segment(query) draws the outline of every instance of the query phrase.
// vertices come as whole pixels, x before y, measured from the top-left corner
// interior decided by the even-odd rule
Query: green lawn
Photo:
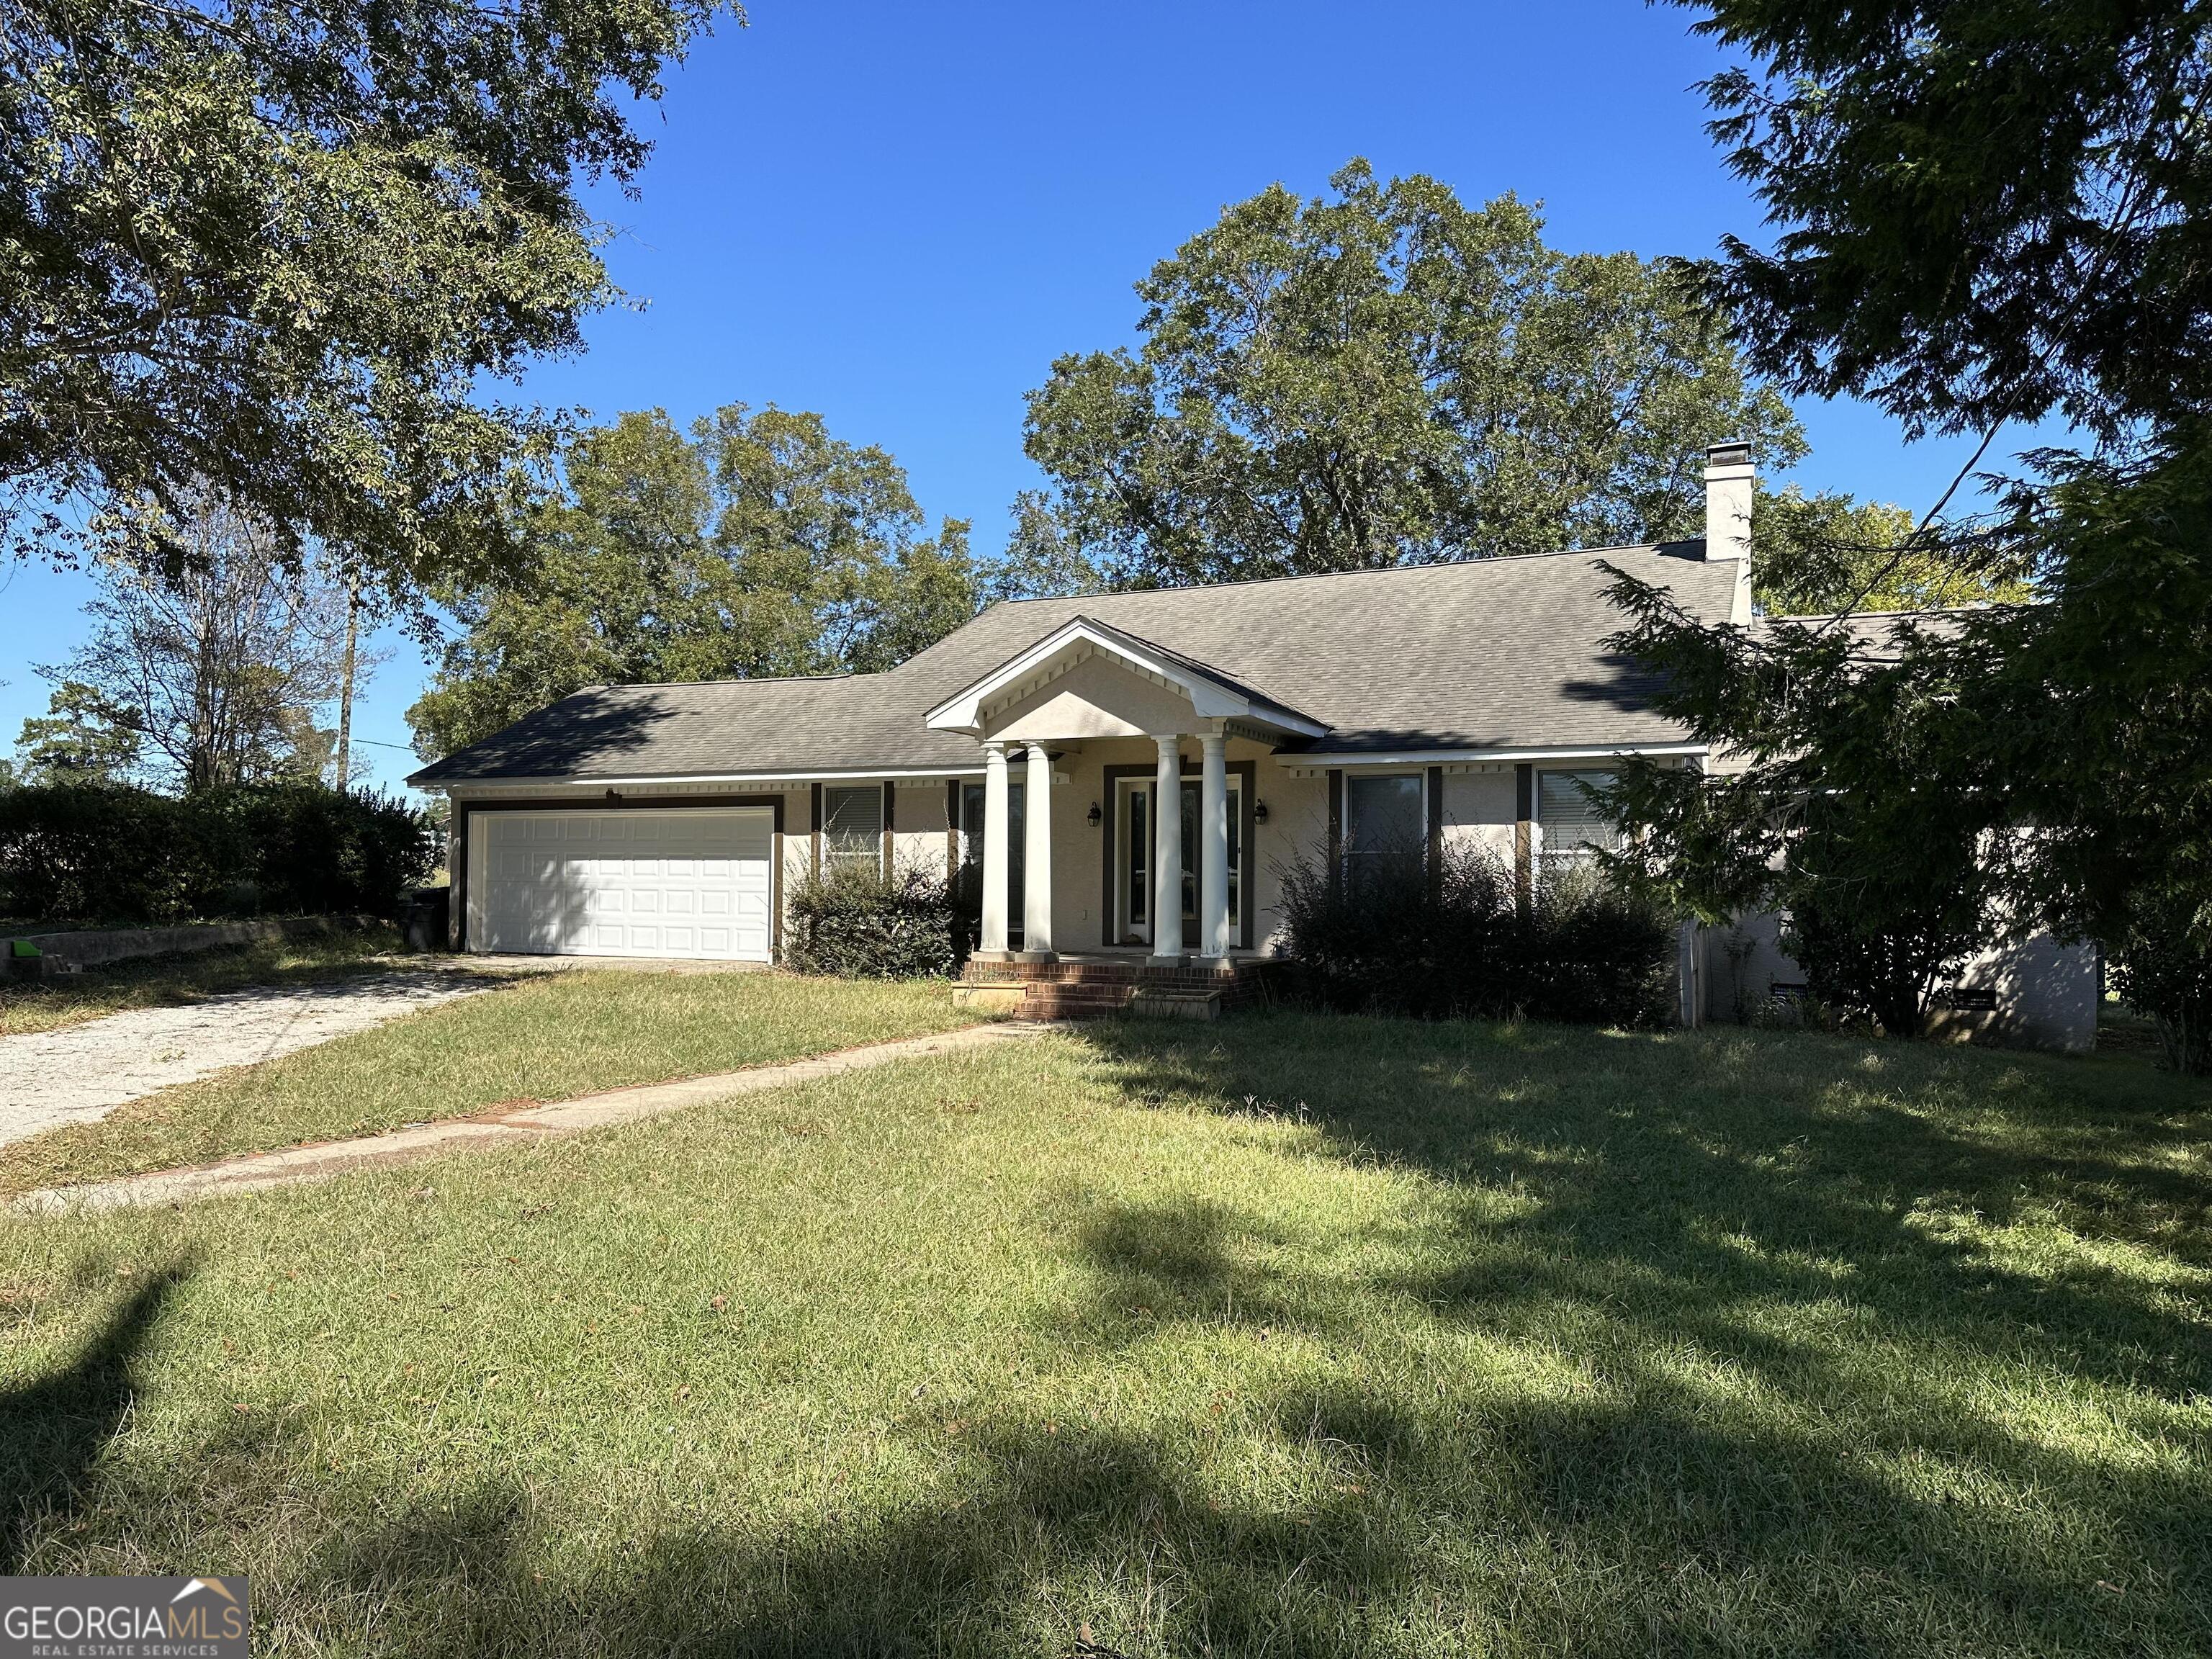
[[[0,1036],[59,1029],[131,1008],[181,1003],[252,985],[309,984],[391,969],[396,964],[383,958],[398,945],[397,933],[381,927],[292,941],[279,940],[196,952],[134,959],[68,975],[21,980],[0,973]]]
[[[1132,1024],[878,1070],[605,1133],[182,1210],[0,1223],[0,1570],[31,1573],[249,1571],[262,1650],[323,1654],[1626,1655],[2200,1655],[2212,1649],[2212,1094],[2141,1066],[1735,1031],[1665,1037],[1269,1016],[1208,1029]]]
[[[470,1115],[498,1104],[554,1101],[617,1086],[738,1068],[969,1024],[942,985],[803,980],[781,974],[574,970],[520,975],[497,988],[251,1067],[226,1072],[131,1101],[95,1123],[70,1126],[0,1148],[0,1194],[204,1162],[232,1155],[386,1130],[414,1122]]]

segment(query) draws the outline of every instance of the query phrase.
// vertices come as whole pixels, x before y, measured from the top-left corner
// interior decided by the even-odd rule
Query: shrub
[[[2111,962],[2113,988],[2131,1007],[2152,1018],[2166,1066],[2184,1073],[2212,1073],[2212,921],[2197,893],[2183,883],[2172,883],[2160,889],[2138,891],[2127,909],[2127,933],[2112,948]]]
[[[790,895],[783,956],[786,967],[804,974],[860,978],[912,978],[950,975],[958,964],[960,931],[954,897],[944,878],[919,870],[886,874],[874,865],[846,866],[809,874],[794,885]]]
[[[386,918],[396,915],[404,890],[426,879],[440,854],[424,816],[395,799],[300,783],[225,787],[179,798],[118,784],[58,783],[0,791],[0,914],[48,924],[142,925],[270,914],[366,914]]]
[[[1574,866],[1538,879],[1522,928],[1518,973],[1528,990],[1519,1011],[1532,1018],[1576,1023],[1630,1026],[1666,1024],[1674,1015],[1674,977],[1679,925],[1653,904],[1621,893],[1588,866]]]
[[[1450,843],[1433,873],[1419,857],[1381,860],[1338,876],[1324,860],[1300,857],[1282,873],[1285,951],[1308,997],[1330,1007],[1437,1018],[1473,1016],[1631,1025],[1659,1024],[1668,1016],[1674,928],[1657,909],[1622,895],[1585,868],[1545,874],[1523,907],[1504,862],[1486,848]]]

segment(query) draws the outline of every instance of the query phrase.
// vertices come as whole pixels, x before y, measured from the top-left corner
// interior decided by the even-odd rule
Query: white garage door
[[[773,816],[768,809],[481,812],[471,816],[471,836],[480,901],[473,905],[471,942],[477,950],[523,953],[769,960]]]

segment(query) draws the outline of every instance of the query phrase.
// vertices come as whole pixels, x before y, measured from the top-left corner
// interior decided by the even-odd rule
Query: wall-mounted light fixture
[[[1095,830],[1099,828],[1103,822],[1103,813],[1100,805],[1094,801],[1090,806],[1086,817],[1089,826]]]
[[[1268,821],[1269,812],[1267,804],[1262,799],[1255,801],[1254,810],[1254,820],[1256,824],[1264,824]]]
[[[610,803],[621,801],[622,797],[619,792],[615,788],[610,787],[605,791],[605,798]]]

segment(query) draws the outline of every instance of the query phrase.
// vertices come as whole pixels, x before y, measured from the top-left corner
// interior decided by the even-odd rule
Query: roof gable
[[[1188,702],[1194,718],[1204,720],[1237,720],[1262,723],[1299,737],[1319,737],[1326,729],[1322,725],[1204,663],[1084,615],[1078,615],[1014,653],[927,711],[923,722],[933,729],[978,735],[988,714],[1036,690],[1056,674],[1097,656],[1170,689]]]

